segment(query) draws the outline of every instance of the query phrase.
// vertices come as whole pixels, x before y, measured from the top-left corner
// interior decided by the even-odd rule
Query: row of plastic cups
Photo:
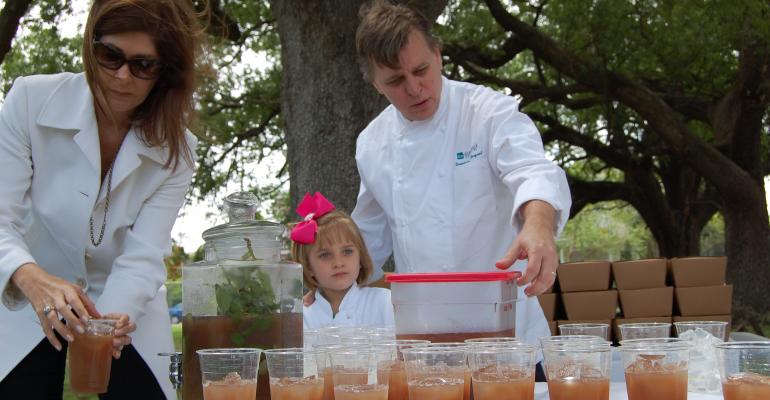
[[[610,344],[599,337],[585,336],[555,336],[541,339],[551,399],[609,399],[609,378],[611,359]],[[688,390],[688,370],[692,344],[689,340],[678,338],[624,339],[620,348],[628,396],[629,400],[657,398],[686,399]],[[770,398],[770,342],[734,342],[716,344],[716,350],[723,391],[727,400],[742,399]]]
[[[622,340],[644,338],[665,338],[670,336],[671,328],[671,323],[629,323],[619,325],[620,336]],[[678,337],[685,332],[698,329],[702,329],[721,340],[725,340],[727,322],[719,321],[687,321],[685,322],[674,322]],[[559,330],[562,335],[591,335],[601,337],[609,341],[609,325],[602,323],[571,323],[559,325]]]

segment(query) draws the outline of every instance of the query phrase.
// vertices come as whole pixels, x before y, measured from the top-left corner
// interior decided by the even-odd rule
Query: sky
[[[241,190],[241,182],[230,182],[225,190],[220,191],[220,195],[215,199],[200,202],[196,200],[183,206],[171,234],[172,238],[184,247],[187,252],[194,252],[203,242],[201,235],[204,230],[225,222],[218,207],[221,205],[224,195],[232,192]],[[280,168],[284,160],[282,156],[276,155],[264,161],[260,164],[253,164],[246,167],[252,171],[252,179],[261,184],[278,183],[275,174]],[[62,21],[60,27],[64,36],[74,36],[80,32],[87,16],[89,0],[73,0],[74,15]],[[766,177],[765,182],[766,201],[768,205],[768,211],[770,215],[770,177]],[[263,61],[253,54],[253,58],[247,61],[253,65]],[[268,205],[264,205],[260,211],[265,212]],[[23,34],[23,27],[20,27],[18,34]]]

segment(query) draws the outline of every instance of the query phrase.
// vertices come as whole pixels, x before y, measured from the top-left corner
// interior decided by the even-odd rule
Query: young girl
[[[315,329],[328,326],[359,326],[392,328],[394,324],[393,308],[389,289],[364,287],[373,270],[373,263],[356,224],[349,215],[341,211],[334,210],[334,206],[317,191],[314,195],[307,194],[296,210],[304,219],[291,232],[292,245],[291,250],[292,258],[303,266],[305,287],[311,289],[316,289],[319,295],[311,306],[303,307],[304,329]]]

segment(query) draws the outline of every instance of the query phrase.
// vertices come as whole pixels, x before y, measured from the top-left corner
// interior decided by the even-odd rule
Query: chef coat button
[[[76,285],[83,289],[87,288],[86,287],[86,280],[82,277],[78,277],[75,282]]]

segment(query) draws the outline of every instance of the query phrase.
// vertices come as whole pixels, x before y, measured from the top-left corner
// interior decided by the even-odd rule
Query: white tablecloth
[[[610,400],[626,400],[628,399],[624,382],[611,382],[610,387]],[[548,394],[547,383],[538,382],[535,386],[535,400],[549,400]],[[715,394],[707,394],[690,392],[688,395],[688,400],[722,400],[723,398],[721,394],[713,395]]]

